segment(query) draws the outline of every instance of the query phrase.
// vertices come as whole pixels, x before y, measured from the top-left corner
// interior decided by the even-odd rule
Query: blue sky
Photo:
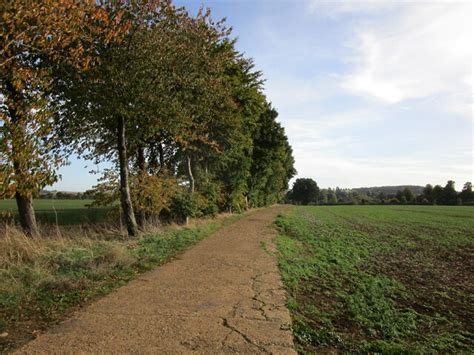
[[[413,184],[445,184],[448,179],[456,180],[458,190],[465,181],[473,181],[473,44],[473,7],[471,2],[383,1],[293,1],[221,0],[217,1],[178,1],[174,3],[186,6],[193,14],[200,6],[211,7],[215,19],[225,17],[238,40],[237,48],[254,59],[258,69],[263,71],[266,95],[279,112],[279,119],[285,128],[294,152],[299,177],[312,177],[323,187],[350,187]],[[91,187],[96,182],[96,176],[87,173],[93,167],[87,162],[71,159],[71,165],[61,169],[62,180],[52,188],[71,191],[81,191]]]

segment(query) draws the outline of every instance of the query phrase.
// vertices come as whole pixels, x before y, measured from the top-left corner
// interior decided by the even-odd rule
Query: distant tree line
[[[415,194],[409,186],[391,193],[387,193],[378,188],[363,188],[365,193],[360,192],[361,189],[342,189],[338,187],[335,189],[320,189],[317,184],[313,179],[305,178],[300,178],[295,181],[291,190],[287,192],[286,202],[290,203],[306,205],[364,204],[421,204],[444,205],[474,205],[474,195],[471,182],[466,182],[460,192],[455,191],[455,181],[449,180],[445,186],[428,184],[423,188],[416,189],[421,192]],[[394,187],[385,187],[390,190],[394,190]],[[374,193],[372,190],[379,191]]]
[[[221,211],[236,211],[279,202],[285,196],[289,179],[295,174],[292,150],[283,128],[277,121],[277,113],[264,96],[262,74],[254,68],[253,61],[237,51],[230,30],[223,21],[214,21],[209,11],[201,11],[195,16],[165,0],[57,1],[19,1],[2,1],[2,48],[0,62],[0,98],[0,198],[16,198],[21,226],[28,235],[38,234],[32,199],[40,191],[58,180],[58,170],[72,153],[99,162],[112,162],[114,167],[106,171],[92,194],[99,205],[119,201],[129,235],[135,236],[151,214],[177,219],[215,214]]]
[[[70,200],[91,200],[95,198],[95,193],[92,189],[84,192],[80,192],[58,191],[54,190],[54,191],[43,190],[34,194],[33,197],[35,199],[47,199]]]

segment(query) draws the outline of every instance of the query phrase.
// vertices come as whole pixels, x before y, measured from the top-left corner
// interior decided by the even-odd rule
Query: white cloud
[[[455,115],[472,120],[472,55],[472,3],[423,2],[355,1],[335,2],[308,1],[314,16],[330,18],[331,23],[345,26],[349,29],[344,57],[349,58],[346,69],[317,77],[301,77],[292,80],[280,75],[280,85],[269,85],[269,97],[282,106],[281,116],[295,153],[298,176],[314,177],[321,186],[345,186],[349,187],[388,184],[445,184],[448,179],[454,179],[460,187],[464,181],[473,179],[472,151],[460,153],[466,146],[453,144],[456,140],[442,141],[451,157],[440,156],[436,147],[420,133],[413,131],[397,136],[397,144],[390,141],[389,128],[381,133],[371,129],[372,122],[380,130],[380,121],[398,131],[401,116],[406,124],[412,116],[415,124],[425,119],[428,135],[443,137],[442,129],[434,127],[448,121],[458,125],[459,140],[466,138],[465,127],[474,127]],[[365,104],[365,108],[354,110],[354,106],[338,107],[325,104],[337,97],[343,103],[348,94],[372,99],[356,101]],[[371,142],[382,134],[387,134],[386,141],[375,149]],[[364,138],[362,131],[369,133]],[[324,78],[323,85],[317,84]],[[340,57],[333,52],[335,59]],[[405,149],[408,144],[412,150]]]
[[[335,17],[350,13],[375,13],[388,10],[387,9],[395,8],[403,1],[374,0],[357,1],[353,0],[352,1],[334,0],[308,0],[307,5],[309,13],[316,13],[323,14],[329,17]]]
[[[351,43],[354,54],[353,63],[354,71],[346,77],[342,84],[343,88],[355,93],[376,97],[388,103],[396,103],[406,99],[415,99],[441,94],[446,100],[446,107],[455,112],[466,114],[472,102],[472,58],[473,54],[472,11],[472,3],[405,3],[398,16],[392,16],[391,20],[372,20],[359,27],[356,31],[356,40]]]

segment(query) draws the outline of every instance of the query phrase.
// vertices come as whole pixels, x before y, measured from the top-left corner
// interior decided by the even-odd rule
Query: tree
[[[320,189],[318,197],[318,203],[324,205],[328,203],[328,190],[326,189]]]
[[[229,38],[230,31],[224,26],[224,22],[212,22],[209,12],[201,12],[194,18],[162,1],[153,1],[156,6],[143,9],[138,0],[121,7],[124,19],[131,22],[131,30],[127,33],[123,44],[99,46],[101,63],[88,72],[78,76],[70,70],[62,73],[63,80],[58,83],[58,94],[64,104],[57,120],[63,143],[73,146],[77,152],[98,160],[114,161],[120,174],[121,202],[130,236],[137,233],[136,218],[140,224],[143,208],[134,209],[138,202],[130,191],[131,180],[137,188],[148,180],[150,175],[172,175],[182,187],[188,185],[190,205],[194,206],[204,198],[209,204],[205,211],[241,209],[246,207],[247,197],[256,206],[277,202],[282,198],[294,173],[292,152],[283,128],[276,121],[277,113],[266,101],[261,89],[260,73],[253,71],[253,64],[234,49],[234,41]]]
[[[462,191],[460,192],[459,196],[464,204],[465,204],[474,200],[474,194],[472,190],[472,183],[470,182],[466,182],[463,187]]]
[[[398,200],[401,204],[402,200],[406,202],[406,198],[402,190],[398,190],[395,196],[397,200]]]
[[[110,162],[115,166],[106,172],[94,195],[98,202],[108,203],[119,198],[129,235],[135,235],[147,216],[176,205],[176,201],[186,201],[187,207],[180,210],[194,214],[214,214],[219,210],[241,210],[249,206],[259,206],[280,202],[288,188],[288,182],[295,174],[293,154],[283,127],[277,121],[278,113],[267,101],[262,91],[261,72],[255,71],[252,61],[236,51],[230,32],[223,21],[213,22],[208,11],[201,11],[193,18],[182,8],[176,8],[167,0],[96,1],[88,0],[83,2],[43,0],[36,2],[28,9],[29,0],[1,4],[5,37],[2,50],[2,121],[0,125],[0,180],[5,191],[0,191],[1,197],[14,194],[29,201],[25,231],[33,235],[36,231],[31,199],[44,186],[56,180],[55,169],[73,152],[93,160]]]
[[[378,193],[377,196],[378,199],[382,204],[386,202],[387,198],[387,195],[383,192],[382,191]]]
[[[446,185],[443,189],[442,194],[442,202],[446,204],[452,205],[456,204],[457,200],[457,193],[455,189],[455,182],[451,180],[449,180]]]
[[[439,204],[443,202],[442,200],[443,196],[443,187],[439,185],[435,185],[432,192],[433,200],[432,202],[435,204]]]
[[[226,147],[218,154],[212,154],[203,159],[203,169],[214,174],[213,178],[220,182],[221,190],[220,209],[235,210],[239,211],[248,207],[248,181],[250,177],[250,171],[252,164],[252,155],[255,142],[253,138],[258,129],[259,116],[266,110],[265,96],[261,93],[262,85],[261,73],[254,70],[254,66],[251,60],[236,55],[236,59],[226,68],[226,76],[232,86],[232,94],[235,104],[234,116],[240,117],[240,127],[228,133],[230,138]]]
[[[130,185],[130,158],[135,151],[139,157],[144,156],[143,145],[155,137],[158,131],[165,128],[173,133],[177,132],[179,127],[189,130],[189,122],[177,120],[178,106],[172,98],[177,96],[172,88],[180,85],[174,78],[173,66],[183,61],[185,48],[179,44],[180,26],[189,20],[185,12],[174,9],[168,2],[159,0],[145,1],[136,0],[123,4],[112,2],[104,7],[109,13],[114,14],[120,11],[124,22],[129,26],[122,43],[112,44],[105,42],[98,43],[97,48],[101,61],[90,71],[78,75],[66,67],[60,74],[62,78],[57,87],[62,107],[56,123],[60,128],[62,142],[73,147],[75,151],[97,161],[104,160],[113,161],[119,170],[120,200],[129,236],[135,236],[139,232],[132,200]],[[144,176],[146,165],[143,159],[137,157],[140,174]]]
[[[404,196],[407,202],[410,203],[414,202],[415,198],[415,197],[412,191],[407,186],[403,191]]]
[[[298,178],[294,183],[291,191],[291,195],[294,202],[298,204],[307,205],[311,203],[315,203],[318,201],[319,193],[319,189],[316,182],[310,178]]]
[[[16,197],[21,225],[26,234],[35,236],[38,232],[31,197],[45,186],[57,180],[56,169],[64,161],[59,153],[52,151],[52,114],[56,111],[50,96],[50,90],[53,79],[51,68],[61,63],[66,63],[78,70],[86,70],[95,62],[94,43],[97,38],[103,38],[108,42],[119,40],[122,29],[119,22],[120,13],[113,19],[93,1],[84,1],[80,2],[69,0],[59,2],[52,0],[43,0],[33,1],[1,1],[2,23],[2,46],[0,63],[1,73],[1,94],[3,98],[0,110],[0,182],[0,197]]]
[[[331,192],[328,196],[328,203],[332,205],[334,205],[338,203],[338,201],[337,197],[335,193]]]
[[[431,184],[427,184],[424,188],[423,190],[423,194],[424,198],[426,198],[431,204],[433,201],[433,186]]]
[[[252,162],[248,184],[248,194],[251,206],[261,206],[276,203],[282,199],[288,187],[288,181],[293,177],[296,172],[294,168],[294,159],[292,153],[292,149],[288,142],[284,129],[276,120],[279,113],[267,103],[267,106],[256,122],[257,128],[253,136],[253,141]]]

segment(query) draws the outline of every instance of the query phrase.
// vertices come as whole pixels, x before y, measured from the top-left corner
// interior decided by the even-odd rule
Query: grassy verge
[[[474,347],[474,283],[472,277],[474,269],[474,209],[460,207],[339,206],[335,207],[297,207],[288,215],[279,217],[276,223],[282,232],[277,239],[280,270],[289,295],[288,304],[293,317],[293,329],[299,351],[303,353],[326,352],[382,352],[397,353],[470,352]]]
[[[80,306],[125,284],[140,274],[164,263],[174,256],[221,228],[239,219],[240,214],[205,222],[188,228],[172,228],[159,234],[145,236],[139,239],[107,240],[96,238],[78,236],[73,238],[57,237],[30,239],[19,233],[10,233],[0,240],[0,335],[0,352],[8,351],[33,338],[34,333],[45,328],[50,324],[62,319],[67,312],[76,306]]]

